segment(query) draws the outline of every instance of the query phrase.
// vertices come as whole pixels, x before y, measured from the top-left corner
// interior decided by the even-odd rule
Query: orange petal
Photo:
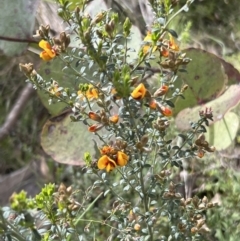
[[[161,96],[166,94],[169,88],[168,86],[164,85],[163,86],[156,90],[154,94],[154,97]]]
[[[91,132],[95,132],[101,129],[103,129],[101,128],[105,125],[99,124],[94,124],[90,126],[89,125],[88,130]]]
[[[50,57],[53,58],[56,56],[56,52],[52,49],[45,49],[45,50]]]
[[[99,169],[105,169],[108,163],[108,156],[105,155],[103,156],[99,159],[97,164]]]
[[[109,119],[110,122],[116,124],[119,120],[119,116],[117,115],[113,115],[115,116],[111,116]]]
[[[163,106],[160,106],[160,111],[164,116],[168,117],[173,115],[173,113],[171,109],[167,107]]]
[[[117,157],[117,164],[120,166],[125,166],[127,163],[129,159],[129,156],[123,152],[119,151],[118,150]]]
[[[91,112],[88,113],[89,118],[93,120],[98,121],[98,122],[101,121],[101,117],[96,113],[91,111]]]
[[[98,161],[98,165],[97,163],[99,169],[101,170],[102,169],[106,169],[107,173],[108,172],[112,170],[117,166],[115,162],[110,158],[106,155],[102,156]]]
[[[152,109],[156,109],[157,107],[157,101],[155,99],[151,99],[149,103],[149,107]]]
[[[143,53],[146,54],[147,54],[149,50],[152,45],[152,37],[151,32],[148,31],[147,35],[146,36],[143,41],[147,42],[149,43],[145,43],[142,49]],[[152,52],[155,52],[157,50],[157,46],[154,46],[152,50]]]
[[[168,57],[169,56],[169,52],[165,47],[161,47],[160,52],[163,57]]]
[[[170,37],[169,46],[172,50],[179,51],[179,45],[177,44],[176,43],[173,36],[171,34]]]
[[[197,154],[198,157],[200,158],[204,157],[204,153],[205,154],[202,150],[199,150]]]
[[[145,95],[147,90],[146,89],[144,85],[145,84],[140,83],[142,84],[140,84],[135,88],[131,94],[131,95],[133,98],[138,100],[144,98]]]
[[[95,98],[96,100],[98,97],[98,90],[97,89],[92,86],[94,85],[89,85],[89,88],[86,93],[86,97],[89,99]]]
[[[48,61],[52,59],[51,55],[50,57],[49,55],[46,51],[42,51],[40,54],[40,59],[41,57],[44,61]]]
[[[114,148],[113,148],[110,146],[103,146],[100,150],[100,152],[102,155],[107,154],[113,154],[114,152]]]

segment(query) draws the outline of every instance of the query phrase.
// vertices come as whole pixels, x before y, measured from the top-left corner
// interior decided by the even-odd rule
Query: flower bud
[[[199,206],[198,204],[198,208],[201,209],[205,209],[206,207],[207,206],[203,203],[202,202]]]
[[[192,198],[187,198],[185,204],[186,202],[186,206],[187,205],[191,204],[192,200]]]
[[[127,17],[123,25],[123,32],[125,36],[125,37],[129,36],[131,27],[132,27],[132,25],[129,18]]]
[[[134,226],[134,230],[139,231],[141,228],[140,224],[136,223]]]
[[[205,195],[202,200],[203,203],[207,204],[208,203],[208,199]]]

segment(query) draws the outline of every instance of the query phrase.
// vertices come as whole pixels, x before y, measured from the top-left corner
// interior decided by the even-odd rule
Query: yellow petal
[[[44,40],[41,40],[39,43],[39,47],[40,47],[45,50],[47,49],[51,49],[52,48],[50,44],[48,44],[50,43]]]
[[[115,162],[116,161],[114,161],[106,155],[102,156],[98,161],[98,168],[101,169],[106,169],[107,172],[111,171],[113,169],[117,166]]]
[[[172,50],[177,51],[179,51],[179,46],[175,41],[174,37],[171,35],[170,34],[169,46]]]
[[[115,168],[115,164],[114,166],[113,164],[109,162],[106,168],[107,173],[108,172],[114,169]]]
[[[49,55],[46,51],[42,51],[40,54],[40,59],[41,57],[44,61],[48,61],[52,59],[51,55],[50,57]]]
[[[115,124],[118,122],[119,118],[119,116],[117,115],[113,115],[115,116],[111,116],[109,119],[109,121]]]
[[[93,98],[97,99],[98,97],[98,90],[91,85],[89,85],[89,88],[86,93],[86,97],[89,99]]]
[[[118,150],[117,157],[117,164],[120,166],[125,166],[127,163],[129,159],[129,156],[123,152],[119,151]]]
[[[135,88],[131,94],[131,96],[135,99],[140,99],[144,98],[145,95],[147,90],[146,89],[144,85],[145,84],[140,83],[142,84],[140,84]]]
[[[146,41],[152,41],[151,32],[148,31],[148,32],[145,38],[144,37],[144,41],[148,42]]]
[[[143,53],[146,54],[147,54],[149,50],[152,45],[152,37],[151,32],[148,32],[145,38],[144,39],[145,42],[149,42],[147,43],[145,43],[142,49]],[[154,46],[152,50],[152,52],[155,52],[157,50],[157,46]]]
[[[45,49],[45,50],[50,57],[53,58],[57,55],[56,54],[54,50],[52,49]]]
[[[103,156],[99,159],[97,164],[99,169],[105,169],[108,163],[108,156],[105,155]]]

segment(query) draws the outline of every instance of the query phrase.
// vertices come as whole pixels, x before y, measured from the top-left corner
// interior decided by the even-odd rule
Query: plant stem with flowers
[[[64,32],[60,34],[60,38],[51,38],[49,34],[49,26],[41,26],[37,33],[41,40],[38,45],[44,50],[39,56],[45,61],[53,61],[57,58],[64,62],[67,67],[73,71],[77,82],[81,76],[85,83],[79,83],[78,90],[62,88],[56,80],[52,81],[50,85],[34,69],[32,64],[20,64],[20,68],[36,88],[48,92],[51,97],[68,104],[73,113],[71,117],[71,121],[81,121],[88,125],[88,131],[97,135],[100,141],[98,145],[99,152],[95,160],[89,159],[86,166],[88,174],[95,174],[98,179],[93,188],[104,186],[104,196],[111,192],[113,196],[113,201],[119,203],[114,207],[108,220],[103,221],[103,225],[110,226],[107,222],[117,230],[116,237],[121,240],[180,240],[192,238],[202,240],[207,229],[204,211],[215,205],[205,200],[201,200],[197,198],[187,199],[178,191],[180,183],[175,181],[171,173],[177,168],[182,169],[182,160],[197,157],[203,157],[206,152],[213,152],[215,148],[210,146],[204,137],[205,128],[203,124],[208,124],[208,120],[212,120],[212,110],[207,110],[200,113],[200,120],[192,126],[192,131],[187,134],[179,134],[183,141],[182,145],[177,145],[174,138],[168,139],[168,126],[173,123],[174,100],[183,96],[188,86],[183,86],[181,90],[175,88],[178,70],[192,61],[182,53],[176,39],[178,34],[173,30],[168,28],[170,21],[184,9],[188,8],[192,1],[188,0],[183,8],[174,13],[172,8],[171,1],[154,0],[149,2],[155,15],[155,19],[140,48],[137,61],[133,64],[128,58],[128,41],[131,37],[131,23],[127,17],[121,29],[117,14],[110,11],[99,12],[94,18],[85,13],[85,7],[90,1],[82,0],[74,11],[69,10],[67,0],[58,0],[60,16],[68,23],[80,41],[80,49],[74,48],[75,53],[69,52],[70,36]],[[154,57],[155,52],[159,55],[157,59],[159,71],[158,84],[157,89],[146,82],[146,71],[151,69],[150,62]],[[78,70],[79,62],[83,68],[88,68],[94,73],[88,78],[82,69]],[[126,191],[130,191],[134,195],[130,199],[126,197]],[[112,184],[115,174],[117,180]],[[84,49],[84,58],[77,57],[83,54]],[[107,238],[111,239],[112,235],[108,234]],[[169,231],[160,232],[164,229]]]

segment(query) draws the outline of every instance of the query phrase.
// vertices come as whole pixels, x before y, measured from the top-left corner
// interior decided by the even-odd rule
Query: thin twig
[[[5,36],[0,36],[0,40],[12,42],[27,43],[38,43],[38,41],[35,41],[37,40],[31,38],[23,39],[16,38]]]
[[[26,104],[35,91],[32,86],[33,85],[28,83],[24,88],[20,94],[19,97],[8,115],[7,116],[4,123],[0,129],[0,140],[1,140],[6,136],[7,136],[9,132],[13,127],[19,118],[20,115],[23,109],[25,108]]]

